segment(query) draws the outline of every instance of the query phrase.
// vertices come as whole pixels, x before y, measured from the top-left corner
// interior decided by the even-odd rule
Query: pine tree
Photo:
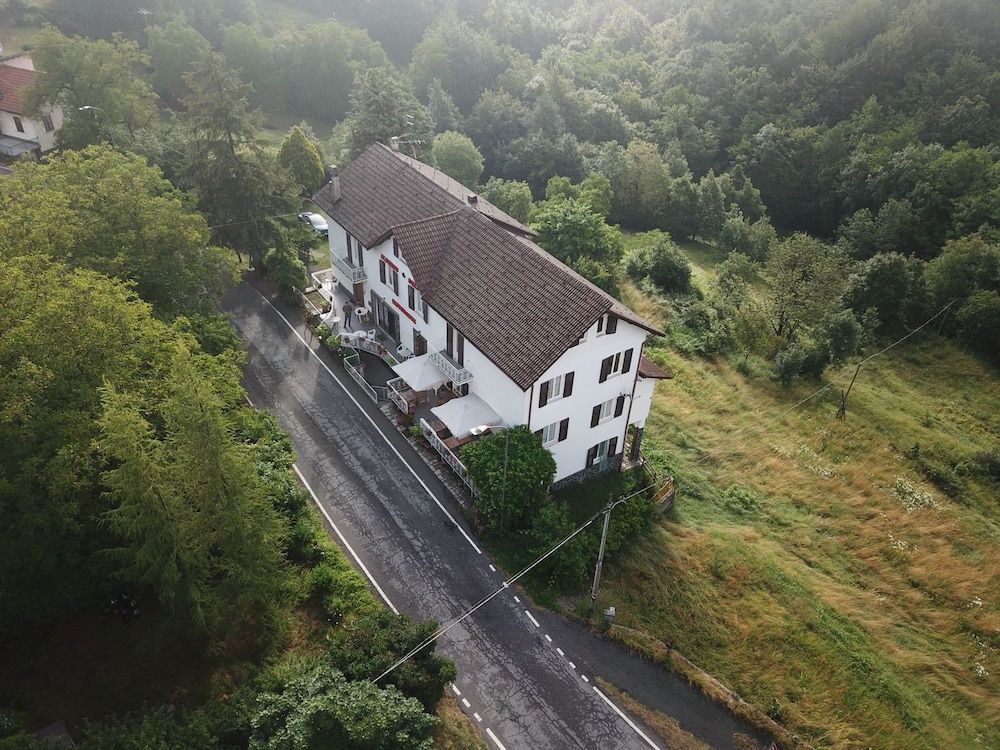
[[[294,126],[287,134],[278,153],[278,162],[307,195],[317,190],[323,183],[325,178],[325,169],[319,149],[315,145],[298,126]]]

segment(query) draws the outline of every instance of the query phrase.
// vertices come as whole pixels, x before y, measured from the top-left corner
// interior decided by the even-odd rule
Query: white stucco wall
[[[25,132],[18,132],[14,122],[14,114],[0,110],[0,134],[13,136],[25,140],[31,140],[37,142],[43,152],[50,150],[55,147],[55,136],[63,121],[62,109],[57,107],[49,111],[55,130],[50,133],[46,132],[42,121],[29,118],[19,114]]]
[[[615,333],[598,336],[596,322],[592,325],[583,342],[565,352],[527,391],[523,391],[476,347],[474,342],[466,339],[464,366],[474,374],[468,390],[487,402],[503,419],[506,426],[528,424],[533,431],[569,417],[569,425],[566,439],[548,446],[557,462],[556,482],[586,468],[587,453],[591,447],[609,438],[617,438],[617,453],[622,452],[627,424],[645,422],[655,381],[642,379],[634,404],[632,398],[642,346],[647,334],[645,330],[619,319]],[[407,285],[412,274],[403,257],[394,257],[391,238],[375,247],[363,251],[363,261],[366,272],[365,299],[369,305],[371,290],[391,306],[393,300],[417,321],[412,323],[397,306],[392,308],[400,315],[400,342],[413,351],[413,331],[419,331],[427,341],[429,350],[445,350],[447,321],[431,306],[428,321],[423,320],[419,300],[414,311],[408,308]],[[558,375],[574,372],[573,392],[569,397],[552,398],[542,407],[538,406],[540,384]],[[603,384],[599,382],[602,359],[632,349],[630,371],[609,377]],[[623,413],[593,428],[590,423],[594,405],[626,395]],[[380,282],[379,259],[383,255],[399,268],[399,295],[395,294],[390,284]],[[330,219],[329,243],[331,253],[346,258],[346,238],[344,228]]]
[[[635,381],[641,348],[646,336],[646,331],[619,319],[616,333],[598,336],[596,322],[587,333],[586,340],[564,353],[539,379],[532,389],[533,406],[531,416],[530,429],[537,430],[566,418],[570,419],[566,440],[549,445],[557,463],[556,481],[586,468],[587,453],[591,447],[607,439],[618,438],[616,452],[621,453],[624,442],[633,385]],[[575,373],[572,395],[538,406],[540,384],[554,377],[571,371]],[[602,360],[607,356],[633,349],[629,372],[609,377],[604,383],[599,383]],[[592,411],[595,406],[621,395],[626,396],[622,414],[591,428]]]
[[[629,420],[629,422],[643,428],[651,407],[652,398],[657,380],[653,378],[647,378],[639,377],[636,382],[635,392],[633,400],[632,410]]]

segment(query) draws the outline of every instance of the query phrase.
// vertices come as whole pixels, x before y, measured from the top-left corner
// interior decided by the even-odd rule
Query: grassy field
[[[679,503],[630,553],[607,567],[602,599],[617,606],[619,622],[670,643],[815,746],[835,748],[1000,747],[1000,553],[999,487],[970,468],[972,455],[1000,444],[1000,389],[996,371],[931,333],[867,364],[852,392],[845,422],[835,419],[838,392],[849,383],[852,367],[826,373],[832,388],[789,413],[788,409],[823,385],[807,381],[787,391],[767,378],[765,364],[757,363],[758,376],[744,377],[728,361],[681,357],[663,348],[646,350],[677,374],[658,387],[645,438],[645,450],[679,477]],[[707,278],[718,259],[708,246],[690,248],[696,276]],[[626,303],[655,320],[665,313],[627,286]]]

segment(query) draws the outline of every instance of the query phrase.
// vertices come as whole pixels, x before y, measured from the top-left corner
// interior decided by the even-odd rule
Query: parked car
[[[326,219],[320,214],[307,212],[298,214],[299,220],[308,225],[316,232],[324,237],[328,235],[328,225]]]

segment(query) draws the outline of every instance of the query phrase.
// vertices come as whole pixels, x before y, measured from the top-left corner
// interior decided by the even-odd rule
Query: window
[[[575,372],[570,372],[563,375],[557,376],[541,384],[539,394],[539,407],[543,407],[549,402],[558,400],[572,395]]]
[[[534,432],[540,437],[543,447],[548,447],[556,443],[566,440],[568,433],[569,418],[565,418],[559,422],[552,423]]]
[[[421,298],[422,317],[425,323],[429,323],[429,307],[426,301]]]
[[[617,317],[611,313],[602,316],[598,319],[596,336],[598,337],[615,333],[617,328]]]
[[[592,447],[588,450],[586,461],[586,467],[588,468],[609,458],[616,455],[617,447],[617,436],[603,441]]]
[[[400,253],[398,244],[397,240],[393,237],[392,243],[393,249],[393,253],[395,257],[400,257]]]
[[[346,250],[348,263],[353,264],[352,245],[352,238],[348,232],[346,235]]]
[[[395,295],[399,296],[399,273],[397,269],[391,267],[389,268],[391,283],[392,287]]]
[[[23,123],[20,117],[14,115],[13,119],[16,130],[21,133],[25,132],[24,128]]]
[[[624,374],[630,372],[633,353],[633,349],[629,349],[624,352],[620,352],[607,357],[602,361],[600,373],[599,382],[604,382],[609,378],[620,374]]]
[[[49,114],[44,115],[42,120],[45,132],[50,133],[54,131],[55,127],[52,119]]]
[[[409,309],[414,310],[416,309],[416,291],[414,286],[411,283],[408,287],[408,305]]]
[[[621,395],[616,398],[608,400],[597,405],[592,409],[591,427],[595,427],[621,415],[624,410],[626,396]]]
[[[379,275],[381,283],[386,284],[387,278],[387,267],[383,259],[379,259]]]

